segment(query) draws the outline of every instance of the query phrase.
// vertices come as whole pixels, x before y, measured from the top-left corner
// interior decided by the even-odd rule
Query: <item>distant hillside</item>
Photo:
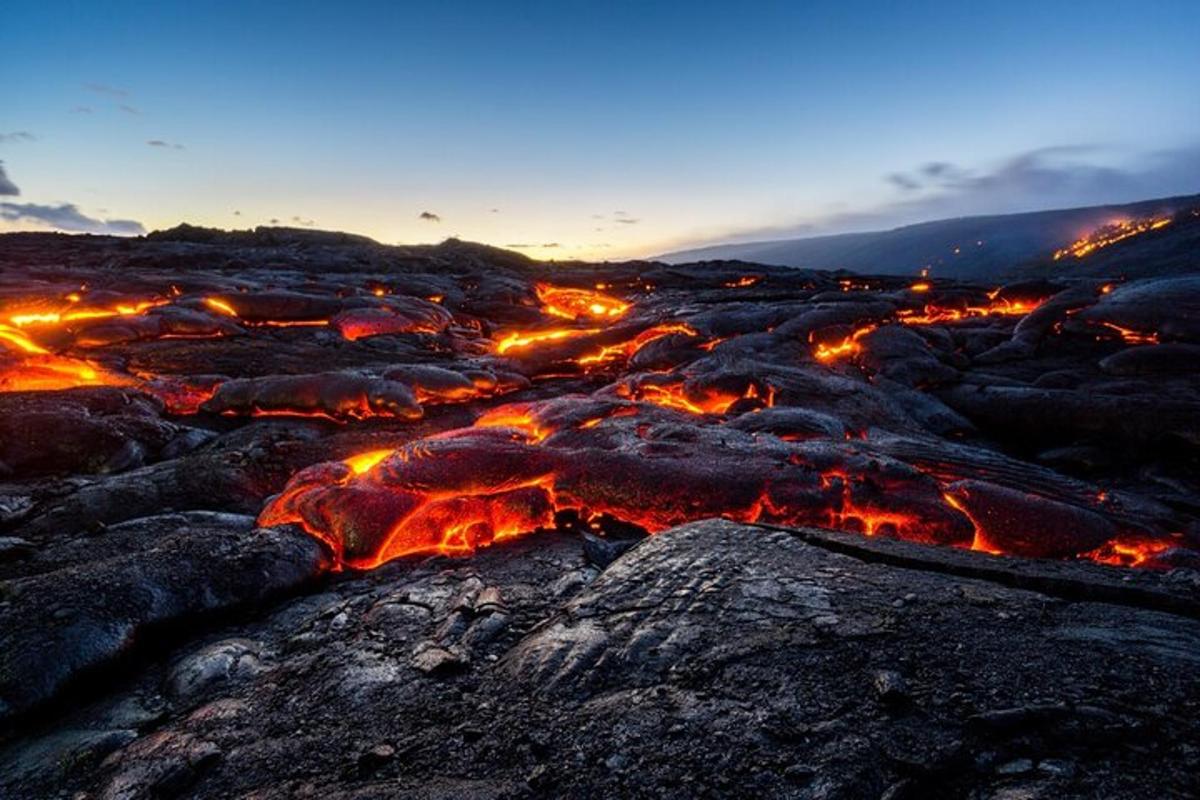
[[[1200,206],[1178,211],[1169,225],[1161,229],[1128,238],[1079,258],[1065,257],[1057,261],[1050,257],[1042,257],[1013,271],[1014,275],[1025,277],[1052,277],[1066,274],[1081,277],[1122,277],[1130,279],[1176,275],[1200,272]]]
[[[734,259],[775,265],[824,269],[845,269],[861,273],[912,275],[929,266],[934,276],[969,279],[990,277],[1012,271],[1019,266],[1050,258],[1055,251],[1115,220],[1165,216],[1181,210],[1200,208],[1200,194],[1126,204],[1004,215],[969,217],[933,221],[882,231],[714,246],[665,254],[656,259],[670,263]],[[1152,241],[1169,232],[1169,227],[1120,243],[1127,246],[1141,239]],[[1098,260],[1103,250],[1089,256]]]

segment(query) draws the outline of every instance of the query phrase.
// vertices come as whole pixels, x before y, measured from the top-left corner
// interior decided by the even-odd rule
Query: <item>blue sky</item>
[[[436,241],[452,235],[523,249],[540,257],[618,258],[714,241],[872,228],[934,217],[1119,201],[1200,190],[1200,4],[1193,2],[1097,3],[443,3],[54,3],[8,0],[0,10],[0,27],[9,32],[0,51],[0,230],[58,227],[127,232],[188,222],[229,227],[284,223],[357,231],[387,242]]]

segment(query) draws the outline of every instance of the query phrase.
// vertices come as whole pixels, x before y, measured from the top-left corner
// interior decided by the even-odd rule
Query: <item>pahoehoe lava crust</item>
[[[1197,278],[1138,265],[1136,281],[1083,268],[1095,248],[1107,259],[1139,238],[1077,242],[1039,279],[993,284],[789,269],[737,262],[553,264],[466,242],[396,248],[341,234],[273,229],[229,233],[184,227],[136,239],[11,234],[0,255],[0,795],[19,798],[299,797],[692,797],[701,794],[803,797],[1150,797],[1194,795],[1200,640],[1200,339]]]

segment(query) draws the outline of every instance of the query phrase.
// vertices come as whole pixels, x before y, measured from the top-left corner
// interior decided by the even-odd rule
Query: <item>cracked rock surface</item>
[[[205,635],[177,644],[104,679],[109,688],[100,699],[77,699],[0,753],[5,797],[612,797],[777,796],[782,797],[1164,797],[1196,793],[1194,718],[1200,711],[1200,609],[1190,588],[1162,585],[1161,575],[1142,579],[1180,599],[1175,612],[1148,609],[1137,597],[1104,602],[1073,598],[1069,582],[1095,566],[1058,564],[1046,580],[1063,591],[1040,593],[962,574],[936,550],[880,540],[855,550],[854,541],[709,519],[644,540],[601,569],[588,560],[579,536],[548,533],[487,549],[468,562],[439,558],[396,561],[372,572],[333,577],[317,590],[269,606],[249,620],[212,622]]]

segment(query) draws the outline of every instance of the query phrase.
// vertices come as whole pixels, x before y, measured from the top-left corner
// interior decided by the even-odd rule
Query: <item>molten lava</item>
[[[535,291],[545,313],[550,315],[572,320],[584,319],[599,320],[620,318],[626,313],[630,306],[622,300],[596,291],[552,286],[548,284],[540,283],[535,286]]]
[[[643,347],[651,342],[669,335],[680,334],[692,337],[699,335],[691,326],[681,323],[668,323],[649,328],[630,340],[613,345],[603,346],[599,351],[580,357],[576,362],[582,366],[589,367],[619,360],[626,360],[634,355]]]
[[[1056,261],[1068,256],[1081,259],[1100,249],[1146,232],[1162,228],[1172,223],[1172,218],[1168,216],[1134,220],[1119,220],[1100,227],[1064,248],[1057,250],[1052,257]]]
[[[902,309],[897,312],[897,322],[909,325],[929,325],[951,323],[969,319],[994,315],[1005,316],[1025,316],[1040,306],[1042,301],[1024,300],[1010,300],[1000,297],[997,290],[988,294],[988,303],[984,305],[942,306],[935,303],[927,303],[921,313],[910,309]]]
[[[496,341],[495,348],[497,353],[503,355],[512,350],[523,350],[546,342],[558,342],[569,339],[595,334],[600,329],[579,329],[561,328],[527,332],[517,331],[508,333]]]
[[[1110,322],[1101,322],[1102,326],[1117,333],[1126,344],[1156,344],[1160,341],[1157,332],[1144,333],[1128,328],[1123,327]]]
[[[818,361],[829,362],[845,357],[852,357],[861,353],[862,346],[859,340],[868,334],[877,329],[878,325],[870,324],[857,329],[841,341],[835,344],[818,343],[813,354]]]
[[[689,389],[681,380],[662,383],[644,382],[635,387],[621,386],[617,391],[621,396],[696,415],[725,415],[735,403],[741,400],[762,400],[764,405],[774,405],[774,390],[769,387],[764,398],[756,385],[751,384],[740,394],[713,388],[701,389]]]
[[[1081,554],[1082,558],[1106,565],[1132,567],[1149,567],[1156,566],[1155,559],[1175,546],[1170,540],[1137,538],[1117,538],[1108,542],[1094,550]]]
[[[90,361],[57,355],[39,345],[21,330],[0,323],[0,347],[13,353],[12,358],[0,356],[0,392],[35,391],[50,391],[87,386],[126,386],[135,383],[133,379],[108,370]]]

